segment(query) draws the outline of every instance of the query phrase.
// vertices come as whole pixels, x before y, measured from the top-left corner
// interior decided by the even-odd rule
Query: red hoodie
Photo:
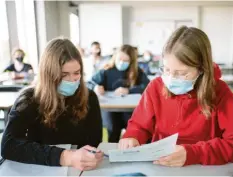
[[[216,109],[212,112],[212,116],[208,119],[202,114],[200,106],[198,106],[197,99],[195,91],[192,91],[188,94],[173,96],[170,98],[165,98],[162,94],[162,90],[164,86],[161,78],[158,78],[150,82],[143,94],[139,104],[135,109],[131,118],[128,123],[128,126],[123,138],[127,138],[132,137],[137,139],[141,145],[142,144],[146,143],[148,139],[152,137],[152,142],[159,140],[178,132],[179,134],[177,144],[184,146],[187,152],[187,156],[185,165],[193,164],[216,165],[224,164],[229,162],[233,162],[233,95],[226,83],[220,80],[221,72],[215,64],[216,96],[217,94]]]

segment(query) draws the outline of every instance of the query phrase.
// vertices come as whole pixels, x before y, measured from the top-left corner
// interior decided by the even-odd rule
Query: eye
[[[82,73],[79,72],[77,72],[73,74],[77,75],[80,75]]]
[[[67,76],[69,74],[65,73],[62,73],[62,76],[63,78]]]
[[[177,73],[181,76],[185,76],[189,73],[185,72],[184,72]]]

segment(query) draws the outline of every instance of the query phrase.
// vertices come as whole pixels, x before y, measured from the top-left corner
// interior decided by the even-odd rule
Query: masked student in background
[[[106,65],[104,69],[92,77],[92,81],[96,84],[94,89],[97,94],[104,95],[105,91],[114,91],[116,95],[125,95],[129,94],[138,93],[142,94],[149,82],[149,80],[145,74],[138,66],[137,62],[137,58],[135,50],[132,46],[128,45],[123,45],[113,56],[110,62]],[[119,140],[122,128],[125,128],[130,117],[132,113],[118,112],[108,112],[102,111],[103,126],[107,128],[108,134],[109,142],[118,142]]]
[[[91,44],[91,48],[89,57],[84,57],[83,60],[84,67],[85,81],[91,81],[92,76],[96,74],[99,70],[103,69],[105,65],[108,61],[108,58],[104,58],[101,54],[101,47],[99,42],[96,41]]]
[[[140,68],[144,71],[146,75],[150,75],[152,74],[150,70],[150,65],[152,65],[154,61],[153,60],[153,56],[151,52],[147,50],[143,53],[143,56],[142,57],[138,59],[138,64]]]
[[[167,166],[181,166],[193,164],[214,165],[219,165],[228,163],[233,161],[233,93],[225,82],[221,80],[221,73],[219,67],[213,63],[210,41],[204,32],[196,28],[183,26],[177,29],[171,36],[165,46],[162,54],[164,66],[161,68],[162,76],[152,80],[146,89],[128,124],[126,132],[119,143],[119,148],[125,149],[145,144],[150,138],[153,142],[164,138],[178,132],[179,136],[177,142],[175,152],[154,162],[156,164]]]
[[[40,60],[38,79],[34,87],[23,90],[13,106],[8,117],[9,121],[4,132],[1,145],[1,154],[3,158],[24,163],[45,165],[54,166],[71,166],[83,170],[89,170],[95,168],[99,164],[103,157],[103,153],[96,149],[96,148],[102,140],[102,122],[98,98],[94,92],[87,89],[83,79],[83,66],[80,54],[75,46],[68,39],[55,39],[49,42]],[[56,144],[69,144],[78,145],[78,149],[72,151],[50,145]],[[91,153],[92,150],[97,151],[95,154]]]
[[[28,74],[33,74],[33,69],[31,65],[23,62],[25,56],[25,52],[21,49],[16,49],[12,54],[13,60],[13,64],[9,65],[4,71],[5,72],[9,72],[12,79],[22,79],[26,77],[27,77]]]

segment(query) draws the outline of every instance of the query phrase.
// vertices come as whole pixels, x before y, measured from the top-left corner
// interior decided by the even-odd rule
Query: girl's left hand
[[[125,95],[129,94],[129,89],[127,88],[120,87],[116,89],[115,92],[117,95]]]
[[[153,164],[157,164],[165,166],[176,167],[180,167],[184,165],[187,157],[187,153],[184,147],[179,145],[176,145],[175,152],[170,155],[163,157],[153,162]]]

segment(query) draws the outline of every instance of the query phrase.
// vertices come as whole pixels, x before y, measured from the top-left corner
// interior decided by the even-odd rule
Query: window
[[[0,41],[0,73],[4,70],[5,67],[9,64],[10,60],[10,52],[9,37],[8,24],[7,19],[6,6],[6,2],[5,0],[1,0],[0,3],[0,20],[1,24]]]
[[[79,19],[77,15],[73,13],[70,13],[70,18],[69,16],[70,22],[70,38],[72,42],[76,45],[79,44]]]
[[[33,0],[23,0],[19,1],[15,1],[16,5],[17,25],[18,30],[19,46],[21,48],[25,51],[26,55],[25,58],[25,62],[26,62],[30,63],[33,67],[34,71],[37,72],[38,63],[38,59],[36,31],[35,15],[34,2]]]

